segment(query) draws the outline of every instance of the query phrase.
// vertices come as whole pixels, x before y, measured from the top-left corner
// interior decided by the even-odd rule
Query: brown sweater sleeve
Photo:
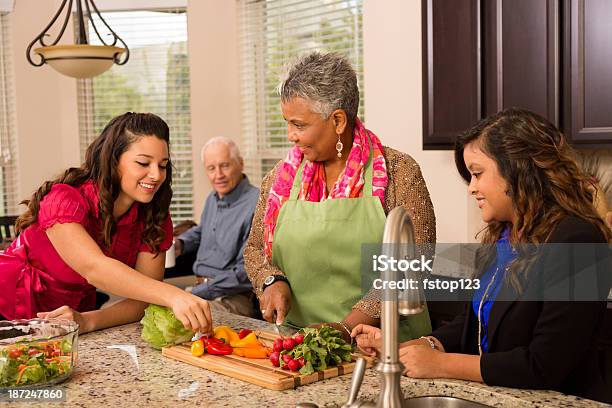
[[[263,282],[267,276],[274,275],[285,275],[282,271],[270,263],[267,258],[264,251],[264,219],[267,202],[270,190],[276,177],[276,173],[283,161],[280,161],[272,170],[267,173],[262,182],[260,190],[260,194],[253,218],[251,231],[244,251],[245,269],[248,276],[258,297],[262,296],[262,288]]]
[[[408,212],[413,223],[415,241],[426,257],[433,257],[436,239],[436,227],[434,210],[426,184],[418,164],[412,157],[407,154],[385,147],[384,152],[387,166],[388,178],[388,185],[385,194],[385,213],[387,214],[397,206],[403,206]],[[367,315],[376,319],[380,318],[380,292],[372,289],[353,307]]]
[[[436,226],[434,208],[424,179],[418,164],[411,156],[400,152],[394,151],[395,154],[389,154],[390,160],[389,166],[393,168],[389,173],[393,175],[392,186],[388,188],[387,194],[386,209],[387,213],[397,206],[402,206],[408,211],[414,226],[415,242],[432,253],[428,254],[433,256],[434,245],[436,242]],[[393,201],[391,197],[393,194]]]

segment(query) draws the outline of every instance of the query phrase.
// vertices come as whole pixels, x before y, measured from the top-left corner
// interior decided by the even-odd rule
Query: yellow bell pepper
[[[255,333],[251,332],[246,336],[244,338],[235,340],[230,342],[230,345],[235,348],[251,348],[262,347]]]
[[[228,344],[239,339],[238,332],[237,334],[234,330],[227,326],[218,326],[213,329],[214,335],[213,337],[222,340]]]
[[[197,340],[192,343],[191,348],[191,354],[194,356],[198,357],[204,354],[205,349],[204,344],[202,340]]]

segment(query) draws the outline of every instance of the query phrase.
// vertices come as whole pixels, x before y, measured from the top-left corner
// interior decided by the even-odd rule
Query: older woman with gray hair
[[[375,297],[364,295],[361,286],[361,245],[367,243],[381,243],[387,213],[397,206],[403,206],[409,211],[415,227],[415,241],[422,244],[435,242],[435,217],[427,188],[418,165],[410,156],[382,145],[378,137],[364,126],[357,116],[359,97],[356,74],[347,59],[339,54],[314,52],[296,59],[279,87],[282,113],[288,125],[288,140],[294,143],[285,160],[279,162],[264,178],[248,242],[244,253],[246,270],[258,296],[263,316],[267,320],[299,327],[327,323],[337,328],[348,340],[352,328],[360,323],[379,324],[380,304]],[[403,339],[418,337],[429,332],[431,327],[428,314],[408,318],[401,327],[400,334]]]

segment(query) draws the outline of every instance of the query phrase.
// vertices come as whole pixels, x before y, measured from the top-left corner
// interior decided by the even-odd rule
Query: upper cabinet
[[[559,126],[559,15],[558,0],[528,0],[488,1],[483,2],[483,43],[484,97],[485,101],[483,115],[488,116],[508,107],[519,106],[537,113],[551,120],[555,125]]]
[[[564,2],[563,41],[564,54],[563,59],[563,92],[565,96],[563,104],[563,131],[570,136],[575,144],[612,144],[612,0],[573,0]]]
[[[423,76],[424,149],[442,149],[450,147],[457,133],[467,128],[481,117],[482,106],[481,83],[481,35],[480,18],[481,10],[479,1],[469,0],[427,0],[423,6]]]
[[[424,78],[423,107],[423,145],[425,149],[452,149],[456,135],[467,129],[477,120],[506,108],[516,106],[531,110],[545,117],[562,129],[574,143],[612,144],[612,48],[607,44],[612,37],[612,25],[605,23],[612,20],[612,0],[423,0],[423,72]]]

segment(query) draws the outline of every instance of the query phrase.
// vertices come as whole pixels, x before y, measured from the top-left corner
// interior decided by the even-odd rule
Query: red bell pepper
[[[232,354],[233,350],[234,349],[230,346],[226,344],[219,344],[211,342],[207,342],[207,352],[212,355],[227,355]]]
[[[244,328],[246,329],[242,329],[239,333],[239,339],[242,339],[252,332],[252,330],[248,329]]]
[[[213,345],[217,345],[221,346],[223,345],[227,345],[223,340],[212,337],[205,339],[205,343],[207,347],[212,344]]]

